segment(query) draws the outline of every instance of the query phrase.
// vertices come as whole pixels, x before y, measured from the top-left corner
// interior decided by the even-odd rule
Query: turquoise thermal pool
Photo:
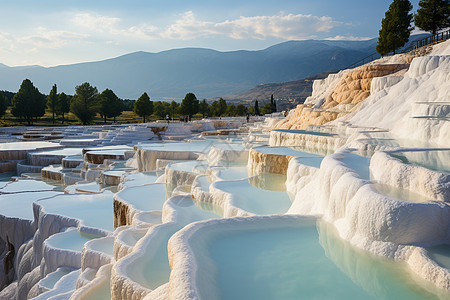
[[[75,228],[71,228],[67,230],[67,231],[55,234],[46,240],[46,243],[53,248],[69,250],[81,252],[85,243],[92,239],[92,237],[81,233]]]
[[[113,198],[113,192],[105,191],[100,193],[60,195],[54,197],[42,200],[38,202],[44,209],[47,213],[61,215],[81,220],[82,225],[89,227],[110,231],[114,231]]]
[[[228,181],[220,181],[213,184],[216,188],[233,195],[232,196],[231,204],[248,212],[259,215],[274,214],[285,214],[292,204],[287,193],[283,192],[266,190],[255,187],[249,183],[249,179],[242,179],[244,180]]]
[[[341,240],[333,228],[319,221],[317,227],[315,222],[302,222],[295,226],[288,226],[260,229],[245,229],[226,231],[208,238],[209,253],[217,269],[215,273],[220,299],[300,299],[360,299],[435,299],[433,295],[420,286],[414,286],[406,265],[375,257],[363,251],[354,248],[346,242]],[[205,287],[200,283],[200,295]]]
[[[144,255],[133,261],[126,267],[128,275],[135,281],[150,289],[154,289],[167,282],[168,282],[170,274],[170,268],[168,260],[167,245],[168,241],[173,234],[188,224],[193,222],[210,219],[219,217],[214,213],[202,210],[195,205],[190,197],[184,197],[180,201],[176,201],[173,205],[177,206],[177,213],[183,216],[180,220],[156,226],[151,230],[147,234],[143,239],[147,239],[151,237],[150,243],[148,243],[147,248],[143,249]]]
[[[322,136],[338,136],[335,134],[323,132],[319,132],[303,130],[293,130],[275,129],[277,130],[272,130],[275,131],[284,132],[288,133],[299,134],[311,135]]]
[[[164,184],[146,184],[148,185],[135,186],[122,190],[116,194],[115,198],[116,197],[131,205],[136,209],[141,211],[145,211],[162,210],[163,205],[166,200],[166,189]]]
[[[421,166],[434,171],[441,172],[450,173],[450,149],[435,150],[431,150],[421,149],[423,150],[402,151],[389,153],[391,156],[401,160],[402,162],[413,165]]]

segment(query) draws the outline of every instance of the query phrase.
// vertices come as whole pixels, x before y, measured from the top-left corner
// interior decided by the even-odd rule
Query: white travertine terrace
[[[389,76],[373,77],[368,98],[357,105],[340,104],[339,108],[347,109],[345,116],[323,126],[310,126],[305,130],[274,130],[267,134],[279,119],[271,118],[265,123],[245,124],[242,119],[201,121],[186,125],[181,123],[161,124],[78,127],[63,128],[61,143],[42,143],[56,150],[38,149],[41,144],[22,144],[21,157],[2,149],[4,168],[14,166],[39,170],[39,174],[26,174],[30,179],[0,184],[0,260],[4,267],[0,274],[0,299],[60,299],[219,299],[226,288],[219,282],[223,266],[210,247],[227,238],[253,232],[264,234],[305,223],[317,234],[313,239],[326,260],[339,271],[339,277],[350,282],[355,289],[377,299],[402,298],[450,298],[450,273],[447,255],[436,256],[435,247],[450,245],[450,85],[450,41],[434,47],[432,55],[414,58],[409,68]],[[318,110],[348,72],[344,71],[314,83],[313,95],[306,102]],[[199,132],[223,129],[227,126],[238,134],[226,140],[212,136],[201,137]],[[282,252],[271,252],[272,257],[291,257],[297,249],[284,248]],[[266,261],[253,256],[256,244],[245,249],[246,255],[264,266]],[[273,281],[282,278],[283,269],[275,274],[266,270],[263,275]],[[329,280],[330,293],[339,293],[347,288],[335,289]],[[239,275],[260,276],[242,269]],[[224,252],[233,263],[234,251]],[[18,149],[16,143],[2,147]],[[390,275],[390,264],[397,271]],[[298,278],[289,278],[296,286]],[[62,148],[68,145],[82,149]],[[190,141],[172,142],[183,138]],[[276,285],[284,287],[283,280]]]

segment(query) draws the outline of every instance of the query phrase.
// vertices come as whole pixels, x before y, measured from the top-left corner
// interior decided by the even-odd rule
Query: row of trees
[[[205,99],[199,101],[193,93],[187,93],[179,105],[175,100],[170,103],[161,101],[151,101],[146,92],[134,103],[134,113],[139,116],[142,117],[144,122],[150,115],[154,115],[162,119],[168,117],[173,119],[177,115],[186,116],[190,118],[194,115],[199,113],[204,117],[241,116],[245,116],[248,114],[255,114],[257,115],[271,113],[276,111],[276,101],[271,96],[271,101],[263,106],[260,112],[258,101],[255,101],[255,107],[248,108],[242,104],[235,105],[229,104],[222,98],[209,104]]]
[[[26,121],[30,125],[35,120],[45,114],[46,107],[52,114],[52,122],[55,123],[55,116],[62,115],[62,122],[64,123],[65,114],[71,112],[84,124],[89,124],[98,112],[104,118],[105,124],[107,118],[114,118],[120,115],[124,109],[124,103],[116,96],[112,90],[108,89],[99,94],[97,88],[93,87],[87,82],[76,87],[74,96],[67,95],[64,93],[58,93],[56,84],[54,84],[47,97],[38,90],[29,79],[25,79],[22,83],[18,91],[13,97],[11,101],[11,113],[16,117]],[[6,109],[2,105],[3,101],[7,106],[7,100],[1,93],[0,98],[0,115],[4,115]]]
[[[378,44],[376,48],[377,52],[383,55],[393,52],[395,54],[396,50],[402,47],[408,42],[412,28],[411,23],[414,18],[414,25],[421,29],[435,34],[440,30],[450,27],[450,0],[421,0],[419,3],[419,8],[414,16],[411,12],[412,6],[409,0],[394,0],[390,5],[388,10],[385,14],[385,18],[382,19],[381,29],[379,32]]]
[[[250,113],[258,115],[276,112],[276,104],[272,94],[270,102],[264,105],[260,112],[258,101],[255,101],[255,107],[248,108],[242,104],[235,105],[229,104],[222,98],[209,104],[206,100],[199,101],[193,93],[188,93],[180,103],[174,101],[170,103],[162,101],[151,101],[147,93],[143,93],[136,101],[128,100],[124,101],[118,98],[112,90],[106,89],[101,93],[87,82],[75,87],[75,94],[71,96],[64,93],[58,93],[56,83],[52,88],[47,97],[39,91],[29,79],[25,79],[22,83],[18,92],[11,99],[11,113],[16,117],[26,121],[30,124],[45,114],[46,108],[52,115],[52,122],[55,123],[55,119],[58,115],[62,116],[62,123],[64,123],[65,115],[71,112],[85,125],[91,123],[98,113],[104,119],[105,124],[108,118],[113,118],[115,123],[117,117],[124,111],[125,107],[132,105],[134,113],[143,118],[144,123],[151,114],[161,119],[173,118],[177,115],[186,116],[190,119],[194,115],[200,113],[203,117],[244,116]],[[8,104],[8,100],[0,91],[0,116],[5,114]]]

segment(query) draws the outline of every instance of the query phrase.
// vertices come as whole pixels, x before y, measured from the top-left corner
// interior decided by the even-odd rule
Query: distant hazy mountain
[[[245,92],[237,94],[222,96],[227,102],[232,104],[243,103],[249,106],[253,106],[256,99],[262,105],[270,101],[271,96],[272,94],[277,102],[277,107],[279,111],[293,108],[298,104],[303,103],[307,97],[311,95],[313,82],[314,80],[326,78],[333,71],[328,71],[299,80],[280,83],[271,83],[261,84]],[[218,100],[218,98],[207,99],[210,101]]]
[[[188,92],[194,92],[199,99],[243,92],[257,85],[270,82],[275,83],[298,80],[324,71],[341,69],[357,60],[374,52],[377,41],[373,39],[366,41],[321,41],[313,40],[284,42],[260,51],[241,51],[223,52],[207,49],[187,48],[170,50],[157,53],[137,52],[102,61],[59,66],[46,68],[38,66],[22,67],[10,67],[0,64],[0,90],[17,91],[23,79],[29,78],[42,93],[48,93],[53,84],[57,84],[59,92],[74,93],[75,86],[87,81],[98,88],[100,92],[107,88],[112,89],[120,98],[136,99],[145,91],[153,98],[182,98]]]

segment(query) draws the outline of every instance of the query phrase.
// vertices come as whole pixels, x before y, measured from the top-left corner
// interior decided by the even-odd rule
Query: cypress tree
[[[258,100],[255,100],[254,111],[255,109],[255,115],[259,116],[260,114],[260,112]]]
[[[55,113],[57,112],[58,104],[58,99],[57,88],[56,84],[54,84],[48,96],[47,97],[47,105],[48,109],[52,112],[52,122],[54,125],[55,121]]]
[[[385,18],[382,19],[382,26],[379,32],[378,44],[376,48],[377,52],[384,55],[390,52],[394,52],[399,48],[405,45],[409,38],[412,27],[410,27],[413,16],[410,12],[412,8],[412,6],[409,0],[394,0],[389,7],[388,11],[385,14]]]
[[[419,3],[419,8],[414,16],[414,22],[417,27],[423,30],[431,32],[432,34],[436,34],[439,30],[444,29],[450,26],[450,0],[420,0]]]
[[[0,90],[0,117],[5,116],[6,111],[8,102],[8,100]]]

